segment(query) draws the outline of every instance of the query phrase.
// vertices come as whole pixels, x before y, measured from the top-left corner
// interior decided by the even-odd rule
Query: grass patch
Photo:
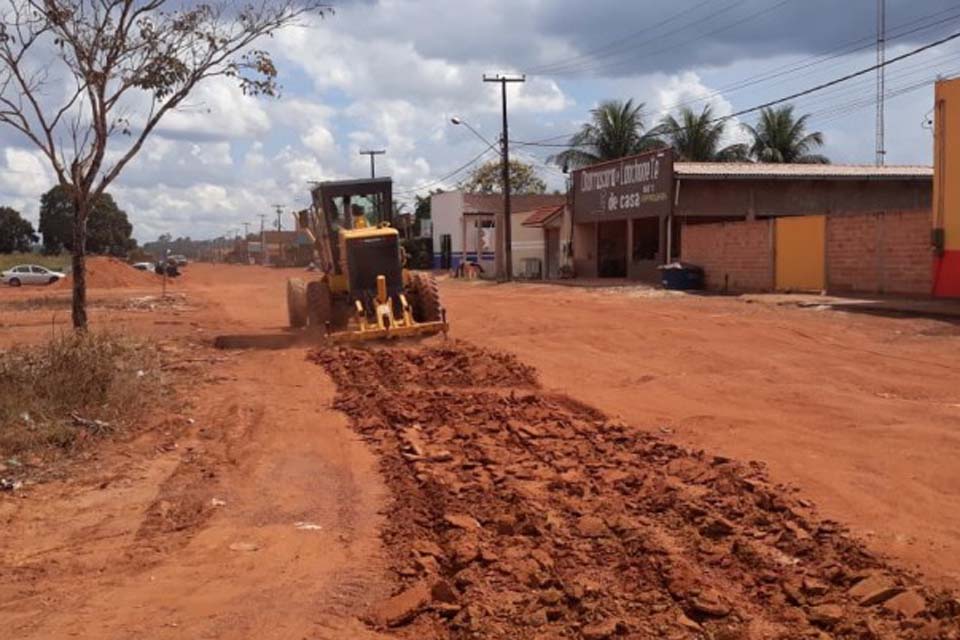
[[[33,264],[42,266],[59,271],[64,271],[70,267],[71,263],[71,257],[69,254],[53,255],[45,255],[38,253],[13,253],[11,254],[0,254],[0,271],[6,270],[18,265],[25,264]]]
[[[18,347],[0,354],[0,457],[4,458],[45,449],[71,449],[83,441],[123,428],[139,419],[163,384],[159,355],[154,347],[110,333],[71,332],[38,347]]]

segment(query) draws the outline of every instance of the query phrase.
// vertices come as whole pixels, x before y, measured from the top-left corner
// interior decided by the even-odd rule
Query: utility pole
[[[284,206],[285,205],[277,204],[272,205],[275,209],[277,217],[277,221],[276,224],[278,232],[282,231],[282,217]]]
[[[244,228],[244,239],[246,239],[249,235],[249,228],[251,223],[247,222],[242,222],[244,223],[241,223]]]
[[[268,265],[268,257],[266,249],[265,236],[265,224],[266,214],[259,214],[261,222],[260,229],[260,242],[261,264],[265,266]]]
[[[483,75],[483,81],[500,83],[502,92],[502,132],[501,139],[502,151],[503,201],[502,227],[497,224],[497,273],[498,281],[512,281],[512,259],[511,204],[511,188],[509,158],[509,144],[507,106],[507,83],[525,83],[525,75],[514,76],[501,74],[493,76]]]
[[[370,157],[371,179],[376,178],[375,165],[375,156],[380,155],[384,155],[387,151],[382,149],[380,150],[362,150],[358,153],[361,155],[367,155]]]
[[[877,0],[877,78],[876,99],[877,103],[876,122],[876,165],[882,167],[885,163],[885,53],[885,44],[886,40],[885,33],[885,0]]]

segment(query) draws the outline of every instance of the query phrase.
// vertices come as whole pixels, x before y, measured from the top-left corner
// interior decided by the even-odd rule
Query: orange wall
[[[935,260],[934,293],[939,296],[960,297],[960,79],[939,81],[936,86],[935,121],[935,155],[934,204],[933,227],[945,229],[945,252]]]

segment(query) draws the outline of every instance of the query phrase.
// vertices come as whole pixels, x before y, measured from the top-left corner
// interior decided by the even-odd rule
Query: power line
[[[885,68],[884,64],[886,52],[886,4],[885,0],[877,0],[877,63],[878,67],[876,92],[877,98],[876,127],[876,165],[881,166],[885,164],[885,103]]]
[[[827,51],[826,53],[776,67],[732,83],[708,94],[675,103],[666,107],[661,111],[668,113],[682,107],[709,100],[735,92],[748,87],[794,74],[798,72],[875,46],[875,36],[866,36]],[[960,17],[956,6],[904,22],[891,29],[886,39],[887,43],[924,31],[941,28]],[[516,142],[528,145],[546,143],[562,139],[569,139],[578,132],[557,134],[530,142]],[[564,144],[552,146],[570,146]]]
[[[432,182],[427,184],[414,187],[402,188],[394,192],[395,195],[408,195],[443,184],[449,179],[465,170],[480,161],[490,150],[495,149],[495,145],[492,144],[487,147],[479,154],[464,164]]]
[[[862,76],[912,57],[946,43],[960,38],[960,32],[957,32],[895,57],[834,79],[794,93],[747,108],[739,110],[725,116],[718,117],[707,121],[709,123],[723,122],[734,118],[782,104],[804,96],[812,94]],[[531,142],[514,142],[526,146],[560,147],[571,148],[587,145],[560,145]],[[689,127],[679,127],[662,133],[677,133],[685,130]]]
[[[618,46],[635,38],[640,35],[657,29],[683,16],[693,12],[709,4],[715,0],[703,0],[697,4],[666,19],[635,32],[626,35],[608,44],[572,57],[565,60],[561,60],[532,68],[529,72],[538,74],[582,60],[586,61],[590,60],[595,56]],[[737,4],[741,4],[746,0],[740,0]]]
[[[775,4],[757,11],[726,25],[697,35],[695,39],[699,40],[703,38],[725,32],[733,28],[754,20],[783,6],[793,0],[781,0]],[[612,62],[589,65],[576,65],[569,68],[551,71],[540,75],[555,75],[581,73],[594,73],[604,70],[610,70],[626,64],[630,60],[621,60]],[[693,44],[693,38],[660,49],[644,52],[644,59],[649,60],[658,57],[665,53]],[[741,1],[706,16],[686,26],[687,27],[710,20],[743,3]],[[642,50],[645,45],[678,32],[683,29],[679,29],[638,45],[632,45],[623,49],[620,53],[628,52],[632,49]]]
[[[875,36],[869,36],[852,41],[819,55],[770,69],[757,75],[748,77],[721,88],[709,94],[670,105],[664,110],[669,111],[685,106],[735,92],[748,87],[794,74],[798,72],[875,46]],[[942,28],[948,22],[960,18],[960,12],[955,8],[950,8],[909,21],[894,28],[888,36],[887,42],[931,29]],[[930,19],[932,21],[901,32],[899,30]],[[942,15],[951,12],[955,14],[948,16]]]

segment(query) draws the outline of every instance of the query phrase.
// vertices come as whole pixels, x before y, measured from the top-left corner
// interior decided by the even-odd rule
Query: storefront
[[[667,253],[672,253],[668,237],[676,234],[671,225],[673,172],[673,153],[667,149],[595,165],[575,171],[572,176],[574,270],[580,277],[620,278],[651,281],[657,279],[656,267],[666,261]]]

